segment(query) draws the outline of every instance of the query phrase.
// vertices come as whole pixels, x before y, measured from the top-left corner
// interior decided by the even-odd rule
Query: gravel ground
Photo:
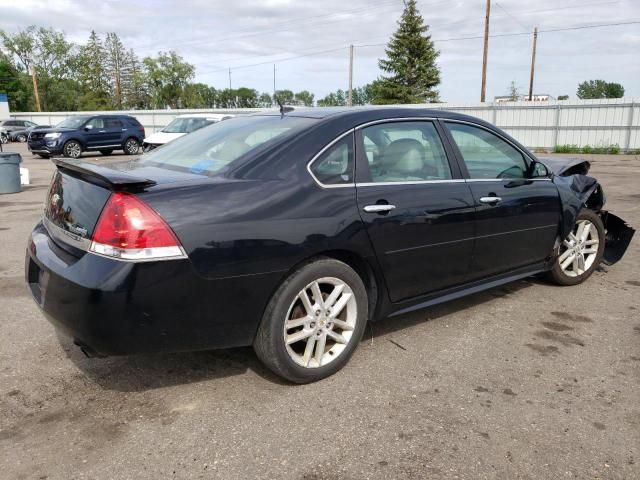
[[[249,348],[214,352],[87,359],[65,338],[59,338],[31,299],[23,282],[24,250],[28,234],[41,215],[41,205],[54,166],[48,161],[31,157],[24,145],[10,144],[4,149],[21,151],[33,183],[20,194],[0,195],[0,478],[12,479],[281,478],[285,479],[390,478],[640,478],[640,247],[636,237],[622,262],[612,267],[601,267],[585,285],[562,288],[531,278],[430,309],[373,324],[349,365],[330,379],[307,386],[285,385],[263,368]],[[636,226],[640,226],[640,158],[628,156],[589,156],[593,161],[592,173],[602,181],[610,209]]]

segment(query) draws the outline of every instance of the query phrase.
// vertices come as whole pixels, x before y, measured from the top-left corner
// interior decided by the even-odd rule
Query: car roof
[[[294,108],[284,113],[285,116],[302,117],[317,119],[346,119],[350,117],[359,123],[384,119],[417,117],[450,119],[470,121],[476,123],[487,124],[484,121],[478,118],[454,112],[433,108],[428,108],[426,103],[425,108],[417,107],[380,106],[338,107],[322,107]],[[252,114],[257,116],[264,115],[281,115],[278,109],[274,109]]]
[[[194,113],[192,114],[184,114],[176,116],[175,118],[204,118],[221,119],[225,117],[231,117],[235,115],[228,114],[206,113]]]

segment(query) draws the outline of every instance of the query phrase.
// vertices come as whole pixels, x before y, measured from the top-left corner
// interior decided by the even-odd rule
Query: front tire
[[[135,155],[139,153],[140,148],[140,144],[136,138],[132,137],[129,137],[125,142],[123,148],[125,154],[130,155]]]
[[[22,134],[20,134],[15,137],[15,138],[17,142],[23,143],[27,141],[27,139],[26,135]]]
[[[63,151],[63,155],[68,158],[72,158],[76,159],[80,157],[82,152],[82,148],[81,144],[77,141],[73,140],[69,140],[64,144]]]
[[[368,301],[367,292],[360,276],[346,264],[335,259],[323,258],[300,267],[286,279],[274,294],[265,311],[254,342],[254,348],[261,361],[276,374],[294,383],[309,383],[325,378],[337,372],[346,364],[362,338],[368,317]]]
[[[605,229],[600,216],[591,210],[583,209],[577,216],[574,227],[562,244],[557,258],[552,269],[548,274],[548,278],[553,282],[559,285],[566,286],[576,285],[582,283],[593,273],[600,263],[604,252],[605,242]]]

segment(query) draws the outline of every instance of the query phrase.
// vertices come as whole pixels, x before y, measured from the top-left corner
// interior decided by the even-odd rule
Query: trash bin
[[[20,154],[9,152],[0,152],[0,194],[16,193],[21,191],[20,170],[19,164],[20,164],[22,160]]]

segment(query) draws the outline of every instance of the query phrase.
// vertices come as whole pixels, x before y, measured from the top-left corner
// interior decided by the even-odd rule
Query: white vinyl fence
[[[571,101],[525,102],[449,103],[422,105],[405,105],[412,108],[433,108],[453,111],[481,118],[498,126],[528,147],[551,150],[557,145],[567,144],[582,147],[587,145],[595,147],[618,145],[621,151],[636,150],[640,149],[640,100],[629,98]],[[115,113],[128,114],[137,118],[144,126],[148,135],[164,127],[177,115],[192,113],[219,113],[242,114],[257,112],[261,109],[197,109],[193,110],[142,110],[111,112],[58,112],[42,113],[34,112],[12,113],[12,118],[30,120],[40,124],[54,125],[72,115]]]

